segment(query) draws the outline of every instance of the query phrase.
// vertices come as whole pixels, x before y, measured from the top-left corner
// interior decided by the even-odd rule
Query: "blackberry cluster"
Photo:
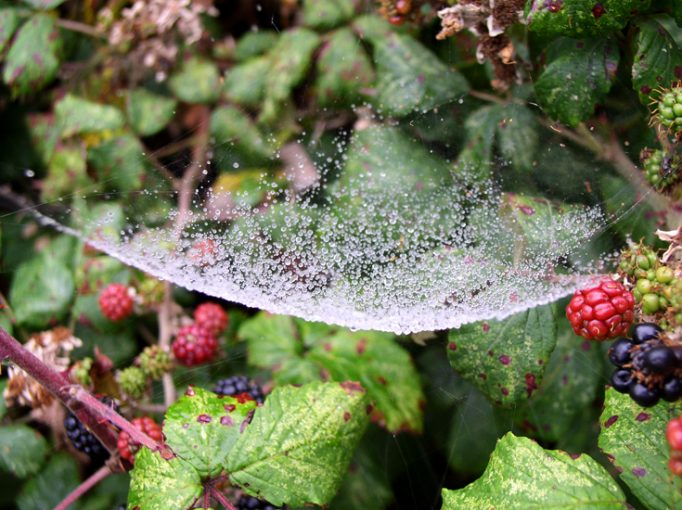
[[[620,392],[629,394],[633,401],[644,407],[654,406],[662,398],[667,401],[672,402],[677,401],[682,395],[682,349],[669,347],[664,344],[659,337],[661,330],[655,323],[642,323],[635,326],[631,338],[619,338],[611,346],[609,350],[609,359],[617,368],[612,375],[611,382],[613,388]]]
[[[64,426],[66,433],[74,448],[86,454],[95,463],[103,463],[109,456],[109,452],[101,443],[94,434],[91,433],[78,419],[73,413],[69,413],[64,420]],[[100,399],[101,402],[117,410],[117,407],[112,399],[105,397]]]
[[[236,510],[277,510],[283,507],[277,507],[264,500],[260,500],[254,497],[246,495],[242,495],[239,499],[236,504]]]
[[[674,133],[679,132],[682,128],[682,87],[674,87],[663,92],[657,106],[657,111],[660,123]]]
[[[655,189],[662,190],[670,186],[675,183],[677,171],[680,166],[679,157],[673,157],[660,150],[645,149],[641,155],[644,173],[647,180]]]
[[[262,388],[254,381],[243,375],[238,375],[219,380],[215,385],[212,391],[220,395],[231,396],[235,396],[245,394],[258,403],[263,403],[265,397],[264,396]]]

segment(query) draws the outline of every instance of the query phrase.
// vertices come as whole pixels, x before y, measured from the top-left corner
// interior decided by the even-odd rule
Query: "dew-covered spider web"
[[[147,273],[186,288],[251,307],[359,329],[372,329],[403,333],[451,328],[482,319],[500,318],[565,296],[593,275],[603,271],[603,256],[594,240],[612,220],[632,206],[616,189],[611,201],[619,205],[605,213],[601,196],[593,196],[588,181],[599,165],[565,146],[565,140],[533,118],[543,114],[539,107],[516,101],[489,104],[469,96],[461,77],[422,48],[406,42],[411,37],[392,35],[386,41],[369,38],[353,43],[370,57],[379,78],[364,100],[315,106],[310,112],[295,110],[294,98],[267,105],[280,117],[265,123],[224,99],[199,127],[176,138],[181,141],[207,132],[206,159],[195,158],[191,150],[161,161],[152,150],[142,155],[146,162],[144,181],[135,188],[123,171],[128,154],[117,154],[114,145],[106,180],[35,208],[42,220],[81,238],[89,245]],[[395,61],[426,60],[427,76],[397,66]],[[158,166],[175,171],[177,186],[172,186]],[[179,167],[195,176],[183,187]]]

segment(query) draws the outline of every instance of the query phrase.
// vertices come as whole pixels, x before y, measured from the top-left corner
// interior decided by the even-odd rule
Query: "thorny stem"
[[[130,435],[131,439],[155,451],[162,450],[168,455],[167,448],[157,443],[121,416],[115,411],[92,396],[82,387],[69,381],[66,376],[57,372],[24,348],[21,344],[2,328],[0,328],[0,359],[8,358],[16,365],[22,369],[60,400],[102,443],[113,456],[117,451],[117,435],[108,425],[108,421]]]
[[[172,290],[170,282],[164,282],[164,298],[158,313],[159,333],[158,345],[162,350],[166,351],[170,350],[171,328]],[[164,403],[167,408],[176,400],[176,391],[171,373],[164,373],[162,377],[162,384],[164,392]]]
[[[107,39],[107,36],[92,26],[87,24],[71,20],[63,19],[56,19],[56,24],[62,28],[72,31],[84,34],[94,38]]]
[[[226,510],[235,510],[235,507],[231,503],[225,496],[221,491],[212,486],[208,486],[208,490],[211,496],[215,498]]]
[[[112,473],[111,469],[106,465],[104,465],[87,479],[84,481],[62,500],[53,510],[67,510],[69,506],[75,502],[92,488]]]

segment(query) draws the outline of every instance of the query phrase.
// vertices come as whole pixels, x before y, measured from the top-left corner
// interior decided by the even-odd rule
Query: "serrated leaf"
[[[226,464],[231,481],[239,485],[248,493],[259,496],[278,506],[285,503],[294,507],[309,503],[326,505],[337,492],[355,449],[369,420],[365,409],[367,402],[365,394],[356,383],[312,383],[301,387],[278,387],[270,394],[263,405],[256,410],[253,420],[238,440]]]
[[[260,120],[267,123],[275,120],[283,105],[289,98],[292,91],[304,78],[311,64],[313,52],[321,42],[319,36],[310,30],[302,28],[296,28],[285,32],[280,36],[276,45],[268,55],[270,66],[265,83],[264,100]]]
[[[218,99],[220,91],[220,85],[218,68],[214,63],[197,57],[193,57],[183,63],[180,69],[171,76],[168,81],[169,88],[179,100],[189,103],[211,103]]]
[[[256,407],[256,402],[251,400],[241,403],[236,398],[219,396],[212,392],[198,388],[191,387],[166,411],[163,430],[167,443],[175,453],[192,466],[202,476],[214,476],[219,474],[235,442],[238,438],[250,412]]]
[[[263,135],[252,121],[250,117],[235,107],[229,106],[224,106],[216,109],[212,112],[210,120],[210,134],[214,142],[214,148],[217,154],[212,161],[220,167],[232,169],[232,163],[236,157],[241,156],[243,166],[253,166],[266,165],[272,160],[273,150],[266,142]]]
[[[59,67],[62,44],[61,36],[52,16],[42,13],[35,14],[19,28],[12,45],[6,56],[3,74],[3,81],[12,89],[15,94],[22,94],[35,93],[49,83],[56,75]]]
[[[667,31],[658,21],[651,19],[637,20],[639,31],[632,44],[634,55],[632,69],[632,82],[634,90],[638,92],[642,104],[649,104],[657,95],[657,90],[661,87],[670,87],[682,79],[682,50]]]
[[[510,510],[526,510],[530,508],[555,509],[569,508],[591,510],[595,508],[612,509],[626,509],[625,495],[605,469],[590,457],[584,454],[574,458],[559,450],[545,450],[532,440],[509,433],[498,441],[487,468],[481,478],[462,489],[454,490],[443,489],[443,510],[453,510],[465,508],[469,510],[488,510],[495,508]]]
[[[260,105],[264,96],[266,79],[271,66],[271,62],[269,56],[263,56],[252,59],[232,68],[226,73],[223,88],[223,93],[227,99],[241,105],[251,107],[255,107]]]
[[[566,319],[562,317],[559,323],[560,334],[545,371],[542,382],[527,403],[527,407],[518,416],[517,421],[524,421],[529,435],[550,442],[556,442],[573,433],[573,423],[576,416],[585,416],[585,411],[595,400],[603,384],[603,355],[598,344],[580,339],[576,337]]]
[[[123,127],[125,120],[122,112],[115,107],[109,105],[99,104],[73,95],[69,94],[55,104],[55,110],[56,123],[62,137],[66,138],[77,134],[97,132],[107,130],[115,130]]]
[[[31,329],[43,329],[60,320],[66,315],[72,300],[75,289],[72,272],[58,259],[47,254],[43,256],[36,256],[21,264],[14,275],[10,289],[9,300],[15,315],[18,324]]]
[[[254,317],[244,322],[237,333],[239,339],[248,343],[248,360],[251,365],[262,368],[272,368],[292,357],[297,357],[303,354],[303,343],[297,338],[295,325],[291,317],[282,315],[273,315],[266,312],[261,312]]]
[[[170,121],[175,113],[177,102],[172,98],[156,93],[144,88],[139,88],[129,92],[127,96],[126,109],[128,119],[135,132],[142,136],[149,136],[157,133],[163,129]]]
[[[34,474],[41,468],[48,452],[48,444],[44,437],[36,431],[25,425],[5,425],[0,428],[0,469],[21,478]]]
[[[557,40],[550,46],[548,53],[551,60],[534,85],[537,98],[552,118],[556,119],[570,126],[574,126],[590,117],[596,104],[606,96],[615,78],[619,61],[619,50],[610,39],[598,39],[576,40],[563,38]]]
[[[144,150],[139,140],[133,135],[127,133],[120,136],[108,139],[96,146],[89,148],[87,158],[97,173],[99,180],[104,184],[106,188],[121,192],[138,190],[141,186],[146,167],[143,154]]]
[[[239,62],[244,62],[265,53],[275,45],[278,37],[277,33],[273,31],[262,30],[248,32],[239,38],[234,50],[234,59]]]
[[[20,19],[18,8],[5,5],[0,5],[0,53],[1,53],[19,25]]]
[[[374,47],[374,59],[377,69],[377,104],[381,110],[390,115],[403,116],[416,111],[422,112],[449,102],[466,94],[469,88],[466,79],[457,71],[447,66],[413,37],[401,34],[390,33],[386,37],[372,40]]]
[[[644,409],[630,399],[628,395],[622,395],[611,388],[606,391],[605,406],[600,419],[601,427],[599,438],[599,446],[619,472],[619,477],[625,482],[632,492],[648,509],[659,510],[682,507],[682,479],[672,474],[667,465],[670,450],[666,437],[666,425],[671,416],[679,415],[681,407],[663,402],[653,407]]]
[[[163,459],[161,455],[143,447],[136,455],[134,468],[131,472],[130,491],[128,497],[128,509],[139,508],[145,510],[186,510],[201,495],[203,488],[201,482],[201,478],[191,465],[180,458],[176,457],[170,460]]]
[[[298,385],[318,381],[322,378],[320,367],[312,361],[306,358],[291,358],[286,360],[273,367],[273,379],[278,385],[293,384]]]
[[[546,35],[552,36],[563,35],[573,37],[583,37],[593,35],[600,35],[622,29],[631,17],[638,12],[646,10],[650,4],[650,0],[604,0],[597,2],[590,0],[557,0],[555,1],[535,1],[527,3],[527,19],[530,30]]]
[[[421,432],[423,424],[423,415],[421,410],[424,400],[420,379],[409,355],[395,340],[393,335],[374,332],[355,332],[341,331],[316,346],[308,353],[308,358],[321,366],[330,379],[338,382],[350,380],[359,382],[367,392],[368,398],[375,407],[372,417],[391,432],[407,431]]]
[[[504,407],[513,406],[529,398],[540,383],[547,362],[556,342],[556,324],[552,305],[544,305],[521,312],[501,321],[490,321],[473,323],[450,331],[447,351],[450,364],[463,377],[479,389],[493,402]]]
[[[52,457],[46,466],[40,473],[29,480],[22,488],[16,502],[17,508],[21,510],[44,510],[48,508],[53,508],[74,489],[79,485],[80,479],[76,460],[68,454],[59,453]]]
[[[353,33],[349,28],[343,28],[332,33],[323,45],[319,55],[317,66],[318,70],[318,78],[316,84],[316,93],[319,105],[350,105],[363,99],[363,89],[368,89],[373,83],[375,79],[375,74],[368,56]]]

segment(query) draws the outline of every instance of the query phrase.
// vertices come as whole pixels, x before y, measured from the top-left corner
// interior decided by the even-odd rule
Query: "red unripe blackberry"
[[[163,441],[162,427],[149,417],[134,418],[131,422],[135,427],[155,441],[159,443]],[[133,463],[136,452],[140,449],[140,444],[131,440],[130,435],[124,431],[120,431],[119,434],[117,445],[121,457]]]
[[[678,418],[670,420],[667,425],[666,431],[666,435],[668,442],[670,446],[673,450],[682,451],[682,417],[678,417]]]
[[[187,366],[193,366],[202,364],[212,360],[216,354],[218,349],[218,344],[215,335],[208,329],[196,323],[180,328],[172,345],[173,352],[177,361],[181,364]]]
[[[104,288],[100,294],[98,300],[100,308],[104,316],[113,321],[119,321],[128,317],[133,313],[134,301],[129,289],[125,285],[118,283],[113,283]]]
[[[576,291],[574,295],[566,309],[566,315],[570,322],[575,333],[587,339],[604,340],[618,336],[625,335],[633,320],[635,303],[633,295],[619,282],[606,278],[587,288]]]
[[[204,327],[210,331],[215,335],[221,334],[227,327],[229,320],[228,316],[220,305],[210,302],[206,302],[197,307],[194,312],[194,316],[196,323]]]

